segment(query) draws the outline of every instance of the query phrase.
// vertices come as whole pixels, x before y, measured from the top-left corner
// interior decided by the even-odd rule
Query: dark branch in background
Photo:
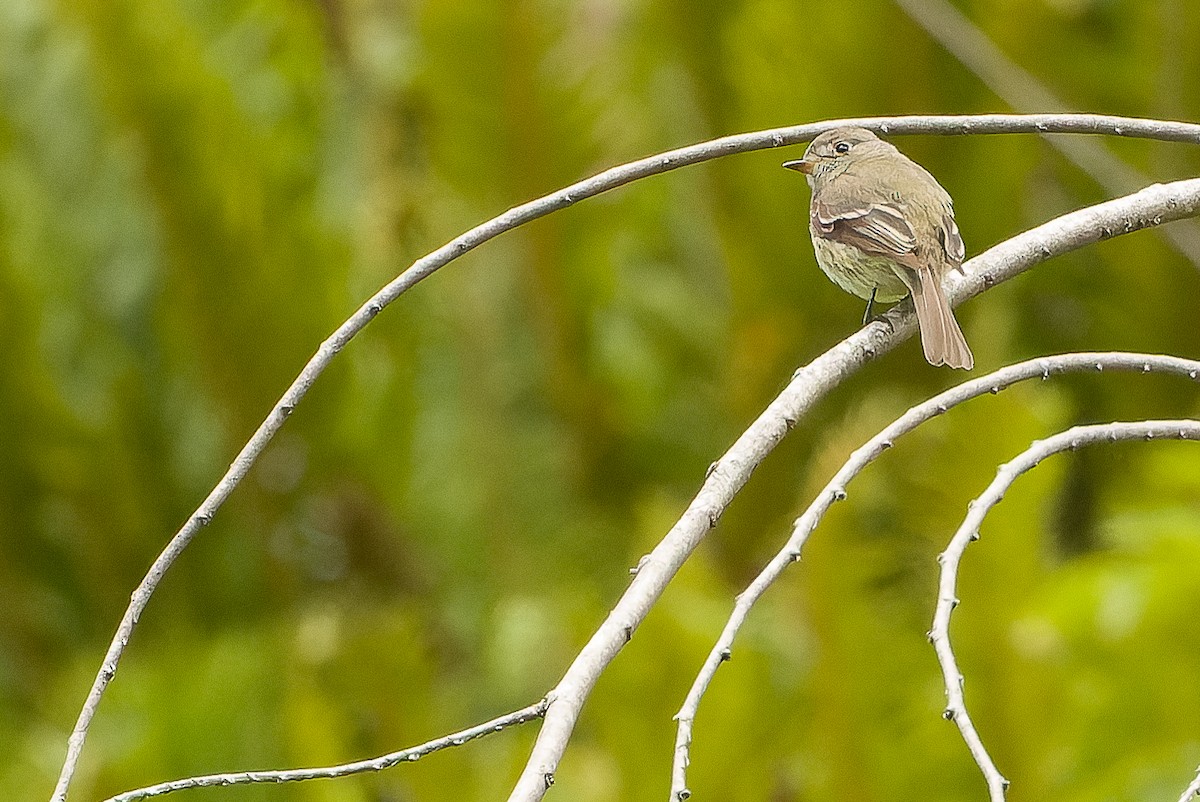
[[[1068,111],[1068,106],[1027,71],[1015,63],[977,26],[964,14],[946,0],[895,0],[898,6],[919,26],[1015,111],[1047,110]],[[1111,194],[1125,194],[1154,180],[1130,166],[1110,151],[1104,143],[1080,138],[1046,137],[1048,143]],[[1172,247],[1200,269],[1200,225],[1191,221],[1164,227],[1158,232]]]
[[[65,800],[94,715],[140,617],[163,576],[201,529],[207,525],[329,363],[383,308],[433,272],[489,240],[530,221],[635,180],[726,155],[805,142],[826,129],[851,123],[889,134],[1068,133],[1107,134],[1200,144],[1200,125],[1096,115],[1036,115],[921,116],[830,121],[731,136],[663,153],[613,168],[538,199],[513,208],[467,232],[420,259],[361,306],[318,349],[232,462],[227,472],[161,552],[133,593],[73,728],[52,802]],[[1155,207],[1157,219],[1132,219],[1117,213],[1102,236],[1135,229],[1194,214],[1194,195],[1180,181],[1172,190],[1160,188],[1161,208],[1149,195],[1144,199],[1146,208]],[[540,798],[561,752],[557,746],[548,750],[540,737],[535,753],[546,772],[535,779],[523,775],[520,785],[526,798]],[[567,688],[556,701],[577,712],[564,716],[555,715],[553,703],[542,732],[566,740],[584,696],[572,698]],[[634,582],[638,592],[650,591],[647,601],[652,602],[675,569],[663,573],[649,572],[659,580]],[[1049,242],[1036,246],[1044,255],[1029,254],[1013,261],[1027,266],[1057,253],[1057,243]],[[892,347],[899,339],[873,336],[845,347]],[[862,351],[848,361],[836,348],[838,365],[857,366],[866,358]],[[827,382],[794,407],[800,411],[830,386]],[[705,487],[733,488],[729,480],[719,478]],[[1103,237],[1080,236],[1074,247]],[[1002,280],[1009,275],[1000,270],[990,281]],[[980,283],[968,292],[973,295],[983,287]],[[911,320],[902,335],[911,335]],[[583,683],[589,690],[595,676]],[[735,467],[726,461],[723,471]]]
[[[1009,366],[951,388],[910,409],[853,452],[794,524],[788,541],[743,592],[738,595],[732,614],[701,668],[676,718],[678,724],[672,773],[671,800],[678,802],[689,798],[686,779],[693,725],[700,703],[721,664],[730,659],[734,640],[753,606],[789,565],[799,560],[804,544],[833,503],[846,499],[848,484],[872,462],[892,446],[897,438],[964,402],[986,394],[995,394],[1025,380],[1082,371],[1127,371],[1147,374],[1152,372],[1174,374],[1196,381],[1200,376],[1200,362],[1173,357],[1131,353],[1074,353],[1039,358]]]
[[[796,372],[789,386],[778,396],[714,466],[694,500],[665,537],[640,565],[634,581],[549,695],[551,703],[529,761],[508,802],[536,802],[547,792],[581,708],[600,674],[628,640],[682,564],[716,522],[753,471],[814,403],[870,360],[890,350],[916,331],[916,322],[907,303],[889,310],[883,323],[876,320]],[[1073,212],[1005,241],[964,264],[965,275],[950,274],[946,282],[947,296],[954,305],[1051,257],[1109,237],[1200,212],[1200,178],[1147,188],[1136,194]]]
[[[460,746],[469,741],[542,717],[546,708],[546,700],[468,729],[439,738],[418,746],[370,759],[328,767],[285,770],[236,772],[201,776],[162,783],[122,793],[110,798],[104,802],[129,802],[193,788],[261,783],[280,783],[341,777],[358,773],[378,771],[406,762],[413,762],[428,754],[451,747]]]
[[[968,505],[968,514],[946,549],[938,558],[941,565],[938,600],[930,637],[942,669],[947,695],[944,717],[955,722],[986,781],[991,802],[1004,802],[1008,782],[1000,773],[987,751],[967,712],[963,692],[963,677],[959,670],[950,644],[949,625],[952,611],[959,604],[956,594],[957,569],[966,546],[980,537],[980,528],[988,512],[998,503],[1015,480],[1048,456],[1099,443],[1138,440],[1145,441],[1167,439],[1200,440],[1200,420],[1120,422],[1079,426],[1035,443],[1010,462],[1000,466],[994,479],[983,493]]]

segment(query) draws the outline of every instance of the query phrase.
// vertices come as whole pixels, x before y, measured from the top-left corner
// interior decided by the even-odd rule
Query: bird
[[[784,167],[804,173],[812,191],[809,228],[817,263],[827,277],[842,289],[868,302],[862,324],[869,322],[875,301],[892,303],[911,295],[918,320],[924,356],[931,365],[971,370],[974,357],[947,300],[941,281],[951,270],[960,270],[966,250],[955,219],[951,196],[928,171],[867,129],[856,127],[841,127],[826,131],[812,140],[801,159],[785,162]]]

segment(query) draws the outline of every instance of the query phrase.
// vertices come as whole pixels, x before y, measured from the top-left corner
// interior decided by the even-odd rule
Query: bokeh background
[[[0,762],[0,799],[48,799],[71,726],[132,588],[320,342],[367,296],[423,253],[498,212],[615,164],[718,135],[841,116],[1010,109],[894,4],[880,0],[699,0],[5,0],[0,3]],[[808,188],[780,165],[796,148],[731,157],[644,181],[540,220],[466,256],[386,309],[334,362],[249,476],[163,582],[98,713],[71,798],[84,801],[191,773],[345,762],[411,745],[535,701],[554,683],[628,582],[628,570],[670,528],[715,460],[802,364],[855,329],[862,308],[816,270],[804,225]],[[983,783],[955,729],[939,717],[944,695],[926,633],[934,606],[935,557],[996,467],[1038,437],[1079,422],[1200,414],[1197,386],[1177,379],[1107,375],[1057,379],[976,401],[910,435],[852,486],[791,571],[761,602],[700,710],[690,776],[697,798],[720,800],[954,800],[983,797]],[[967,554],[954,630],[978,727],[1013,785],[1010,799],[1176,799],[1200,761],[1200,453],[1193,444],[1122,445],[1055,458],[1017,484]],[[599,684],[583,715],[551,796],[578,802],[666,799],[674,714],[738,592],[785,539],[791,520],[855,446],[912,404],[963,377],[927,366],[911,341],[827,397],[760,469]],[[968,303],[959,313],[981,369],[1071,349],[1140,349],[1199,357],[1200,268],[1153,233],[1137,233],[1053,261]],[[957,6],[1011,58],[1074,108],[1200,120],[1200,5],[1184,0],[970,0]],[[953,193],[969,253],[1109,194],[1035,136],[900,139]],[[380,774],[294,786],[186,791],[187,800],[492,800],[506,797],[537,729],[529,725]],[[1112,152],[1158,181],[1197,174],[1198,148],[1118,140]]]

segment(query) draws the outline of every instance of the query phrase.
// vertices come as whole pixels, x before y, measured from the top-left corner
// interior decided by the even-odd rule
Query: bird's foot
[[[864,319],[864,326],[877,322],[883,325],[887,330],[890,335],[895,332],[893,321],[886,312],[881,314],[871,316],[869,319]]]
[[[873,322],[880,322],[887,328],[889,332],[894,332],[894,327],[890,319],[886,317],[886,312],[879,314],[874,314],[874,303],[876,298],[877,288],[874,288],[868,301],[867,306],[862,319],[862,326],[865,327]]]

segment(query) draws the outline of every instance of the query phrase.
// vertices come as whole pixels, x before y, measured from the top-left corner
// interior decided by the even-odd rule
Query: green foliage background
[[[716,135],[846,115],[1003,110],[993,96],[889,3],[872,0],[701,2],[618,0],[4,0],[0,5],[0,345],[0,799],[48,799],[72,723],[133,586],[326,334],[410,261],[493,214],[614,164]],[[742,155],[654,178],[541,220],[470,254],[390,307],[336,360],[251,474],[162,584],[99,711],[72,798],[84,801],[186,774],[342,762],[411,745],[536,700],[553,684],[628,582],[628,569],[667,531],[716,459],[802,364],[853,330],[862,308],[817,272],[804,226],[807,187],[778,164],[797,150]],[[979,400],[910,436],[862,477],[814,535],[804,561],[766,596],[700,710],[690,783],[699,800],[954,800],[983,798],[983,784],[954,728],[939,717],[944,694],[925,633],[932,615],[937,554],[997,465],[1038,437],[1077,422],[1200,414],[1197,387],[1178,380],[1107,375],[1060,379]],[[1199,762],[1200,451],[1183,443],[1094,450],[1052,460],[1017,484],[967,555],[955,632],[979,729],[1013,784],[1011,799],[1175,799]],[[675,711],[738,592],[785,538],[790,522],[851,449],[914,402],[962,377],[926,366],[911,342],[826,399],[759,471],[608,672],[588,704],[551,796],[581,802],[666,799]],[[982,371],[1034,355],[1077,349],[1141,349],[1199,357],[1200,270],[1146,232],[1054,261],[967,304],[959,313]],[[972,0],[959,6],[1075,108],[1200,119],[1200,5],[1179,0]],[[1034,136],[903,139],[900,143],[951,190],[970,253],[1105,194]],[[532,725],[376,775],[296,786],[186,792],[187,800],[493,800],[508,793],[536,731]],[[1121,141],[1111,147],[1159,180],[1197,174],[1197,148]]]

